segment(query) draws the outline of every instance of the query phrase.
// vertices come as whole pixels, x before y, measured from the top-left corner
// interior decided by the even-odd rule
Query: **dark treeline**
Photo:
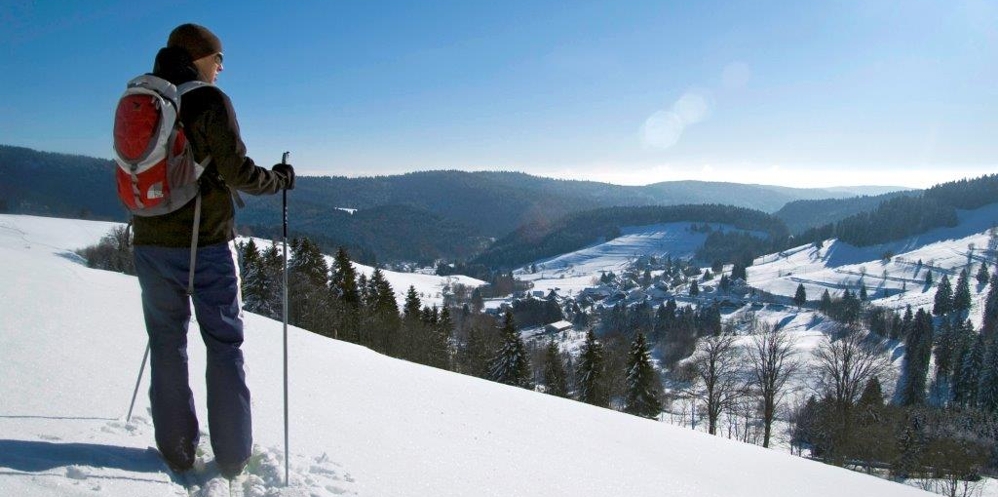
[[[486,241],[471,227],[419,208],[401,205],[377,206],[352,213],[313,204],[304,199],[291,199],[290,213],[295,228],[328,252],[333,252],[339,247],[347,248],[357,261],[369,265],[376,265],[380,261],[409,261],[428,265],[441,258],[466,258],[479,250]],[[265,207],[255,205],[240,213],[240,217],[255,223],[241,228],[242,233],[263,238],[280,237],[281,223],[278,217],[280,211],[279,200]],[[270,223],[260,222],[270,217]],[[257,199],[254,203],[259,204],[262,200]]]
[[[831,238],[836,238],[856,246],[866,246],[893,241],[941,227],[952,227],[958,223],[956,209],[975,209],[998,201],[998,175],[987,175],[976,179],[955,181],[934,186],[918,195],[901,195],[882,201],[874,210],[858,213],[835,222],[807,230],[798,236],[790,245],[798,245],[802,242],[819,242]]]
[[[656,308],[652,307],[647,301],[631,306],[621,304],[601,310],[598,314],[598,331],[600,336],[607,340],[620,339],[620,343],[630,343],[639,334],[647,338],[649,350],[662,359],[662,367],[671,368],[679,361],[690,356],[696,347],[697,339],[706,336],[715,336],[721,334],[721,316],[717,306],[702,306],[695,308],[690,305],[679,307],[674,299],[670,299]]]
[[[0,145],[0,212],[4,213],[40,215],[70,218],[122,221],[127,220],[126,211],[118,200],[113,176],[115,165],[113,161],[83,156],[35,151],[27,148]]]
[[[873,211],[884,201],[899,196],[915,196],[921,194],[921,190],[907,190],[871,196],[866,195],[845,199],[797,200],[786,204],[773,214],[785,223],[792,234],[797,235],[810,229],[833,223],[859,213]]]
[[[399,308],[395,292],[379,268],[369,277],[357,274],[346,251],[342,249],[337,252],[330,267],[318,246],[306,237],[297,237],[290,243],[288,287],[289,299],[288,319],[289,323],[319,334],[363,345],[383,354],[446,369],[453,368],[454,355],[451,350],[454,321],[449,309],[424,306],[413,288],[408,289],[403,308]],[[283,257],[276,244],[260,249],[252,239],[241,246],[244,306],[246,310],[277,319],[281,319]]]
[[[621,235],[621,227],[640,226],[688,221],[696,223],[719,223],[728,224],[742,230],[762,232],[770,239],[782,242],[788,237],[788,231],[779,219],[759,211],[736,207],[712,204],[695,205],[630,207],[614,207],[594,210],[569,215],[555,222],[533,223],[524,226],[496,242],[485,252],[470,262],[487,266],[510,268],[530,262],[577,250],[594,243],[611,240]]]
[[[974,409],[921,406],[901,406],[885,402],[879,381],[874,377],[866,385],[858,401],[840,405],[830,396],[819,399],[813,395],[797,413],[791,443],[795,448],[809,448],[813,457],[835,465],[851,467],[899,479],[919,478],[936,480],[937,490],[946,495],[965,495],[960,491],[995,465],[992,456],[998,436],[998,423],[994,415]]]
[[[695,255],[698,260],[709,262],[716,266],[721,264],[732,263],[744,267],[750,266],[755,258],[761,255],[774,252],[780,247],[785,244],[784,239],[763,238],[741,231],[722,231],[718,230],[710,232],[702,246],[697,249]]]
[[[956,181],[939,184],[931,187],[925,191],[924,197],[935,200],[942,204],[965,210],[975,209],[998,201],[998,174],[992,174],[973,179],[963,179]]]

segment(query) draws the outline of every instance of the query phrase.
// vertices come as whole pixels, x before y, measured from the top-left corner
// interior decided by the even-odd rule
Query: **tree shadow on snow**
[[[77,465],[119,469],[134,472],[154,473],[163,471],[163,463],[150,450],[128,447],[82,443],[59,443],[43,441],[31,441],[0,439],[0,467],[26,472],[39,472],[56,468]]]
[[[87,260],[83,257],[75,252],[67,251],[63,251],[56,254],[57,256],[68,260],[75,263],[85,266],[87,265]]]

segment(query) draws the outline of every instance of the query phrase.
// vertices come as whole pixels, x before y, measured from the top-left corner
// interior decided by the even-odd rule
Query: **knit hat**
[[[180,25],[171,32],[167,43],[167,47],[174,47],[183,49],[190,55],[192,60],[196,60],[209,55],[222,52],[222,47],[220,39],[206,28],[199,25],[189,23]]]

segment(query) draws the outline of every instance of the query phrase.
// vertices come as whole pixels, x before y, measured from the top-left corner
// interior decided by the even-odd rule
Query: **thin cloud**
[[[667,149],[677,144],[683,133],[688,126],[701,122],[709,118],[711,111],[712,103],[707,92],[691,91],[685,93],[673,104],[670,110],[658,110],[645,120],[640,133],[642,142],[645,146],[654,148]]]

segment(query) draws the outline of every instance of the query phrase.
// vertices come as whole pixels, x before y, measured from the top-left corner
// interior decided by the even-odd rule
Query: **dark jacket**
[[[239,126],[230,99],[216,86],[206,86],[189,91],[182,97],[180,121],[191,144],[195,159],[202,163],[210,154],[211,160],[200,181],[202,200],[198,247],[231,241],[234,237],[234,210],[233,199],[228,188],[255,195],[276,193],[286,186],[286,178],[265,168],[257,166],[252,159],[246,156],[246,148],[240,136]],[[192,201],[182,208],[167,215],[151,217],[134,216],[134,244],[170,247],[190,247],[196,201]],[[198,79],[198,73],[186,51],[173,48],[163,48],[157,55],[153,73],[176,85]]]

